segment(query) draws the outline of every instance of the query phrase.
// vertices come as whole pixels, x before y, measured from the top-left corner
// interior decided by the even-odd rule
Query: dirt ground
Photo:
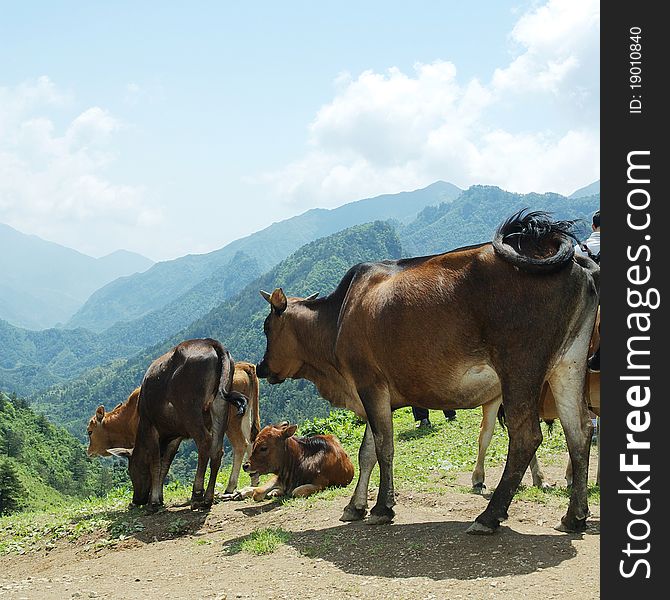
[[[191,512],[188,508],[171,506],[164,512],[143,517],[145,529],[113,548],[93,549],[83,541],[58,544],[52,551],[0,557],[0,598],[75,598],[148,599],[158,598],[201,599],[337,599],[341,598],[434,600],[509,598],[526,600],[560,598],[583,599],[599,598],[599,505],[592,506],[588,530],[582,535],[563,534],[554,529],[565,509],[552,502],[545,504],[514,500],[507,520],[494,536],[469,536],[464,531],[484,508],[488,498],[460,492],[455,485],[468,483],[470,475],[464,474],[443,494],[399,493],[394,524],[370,527],[363,522],[346,524],[338,521],[347,498],[318,501],[313,508],[285,505],[276,501],[253,505],[252,501],[217,503],[209,514]],[[291,532],[290,539],[271,554],[259,556],[236,550],[238,542],[258,528],[279,527]],[[558,467],[544,468],[551,481],[561,479]],[[498,481],[501,469],[488,469],[488,481]],[[179,517],[179,535],[168,524]]]

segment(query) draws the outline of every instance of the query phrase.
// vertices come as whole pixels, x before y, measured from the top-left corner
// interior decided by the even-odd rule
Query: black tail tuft
[[[234,390],[224,395],[224,399],[236,408],[238,416],[242,417],[244,415],[248,405],[248,398],[243,394]]]
[[[504,429],[506,428],[505,413],[503,404],[501,404],[498,410],[497,417],[499,423],[502,428]]]
[[[554,419],[546,419],[544,421],[548,428],[548,434],[551,435],[553,431],[554,427],[555,421]]]
[[[574,248],[573,243],[577,241],[573,229],[576,222],[571,220],[553,221],[548,213],[540,211],[530,211],[525,207],[510,217],[498,228],[493,241],[493,245],[496,252],[500,257],[526,271],[535,272],[552,272],[568,264],[574,254]]]

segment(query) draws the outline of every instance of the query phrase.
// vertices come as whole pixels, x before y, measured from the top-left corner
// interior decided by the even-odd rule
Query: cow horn
[[[263,290],[260,290],[260,295],[269,303],[271,303],[271,294]]]
[[[111,448],[106,450],[108,453],[115,456],[129,459],[133,453],[133,448]]]
[[[103,405],[100,405],[96,410],[96,418],[98,422],[102,422],[104,418],[105,414],[105,410]]]
[[[319,292],[315,292],[304,299],[305,301],[309,301],[313,300],[317,298],[319,294]]]

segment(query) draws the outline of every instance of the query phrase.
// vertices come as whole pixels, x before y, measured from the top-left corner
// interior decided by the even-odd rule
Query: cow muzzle
[[[256,473],[252,471],[251,470],[251,466],[250,462],[247,462],[242,465],[242,469],[246,472],[244,473],[250,473],[248,474],[253,475]]]
[[[267,378],[269,374],[269,369],[267,365],[267,363],[265,359],[264,358],[261,362],[256,365],[256,373],[257,377],[262,378]]]

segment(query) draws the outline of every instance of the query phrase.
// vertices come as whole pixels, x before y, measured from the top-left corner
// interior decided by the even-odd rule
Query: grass
[[[0,554],[29,552],[34,550],[52,548],[61,540],[79,540],[92,550],[115,545],[126,538],[143,532],[144,509],[127,510],[132,495],[130,489],[117,489],[104,498],[71,501],[63,505],[57,503],[42,510],[22,513],[0,518]],[[447,422],[439,411],[431,412],[433,428],[415,430],[411,409],[398,409],[394,414],[395,449],[394,478],[397,490],[425,493],[443,493],[447,490],[469,492],[469,488],[460,488],[453,484],[458,473],[472,471],[476,460],[478,431],[481,415],[479,410],[459,410],[457,421]],[[351,412],[335,411],[328,419],[312,419],[301,426],[299,434],[331,433],[337,435],[356,466],[358,450],[365,428]],[[236,550],[259,554],[271,552],[287,539],[288,533],[281,529],[263,529],[255,532],[240,542]],[[537,454],[542,465],[564,461],[566,447],[562,430],[558,421],[550,435],[543,424],[544,441]],[[307,498],[286,498],[279,501],[288,507],[309,508],[337,498],[351,496],[356,479],[348,487],[328,489]],[[564,486],[543,490],[522,486],[515,498],[527,501],[567,505],[569,492]],[[497,426],[486,458],[486,467],[503,464],[507,455],[507,432]],[[190,486],[174,482],[165,487],[166,503],[183,502],[190,498]],[[174,538],[189,530],[188,520],[174,516],[167,525],[167,533]],[[222,492],[227,482],[230,471],[230,466],[220,472],[217,482],[217,490]],[[589,502],[596,505],[600,502],[599,488],[592,485],[589,489]],[[250,485],[249,476],[241,472],[239,487]],[[370,480],[373,487],[378,486],[378,467]]]
[[[280,528],[271,527],[267,528],[257,529],[247,536],[230,545],[224,547],[224,552],[228,555],[236,554],[242,551],[258,556],[271,554],[290,539],[290,532]]]

